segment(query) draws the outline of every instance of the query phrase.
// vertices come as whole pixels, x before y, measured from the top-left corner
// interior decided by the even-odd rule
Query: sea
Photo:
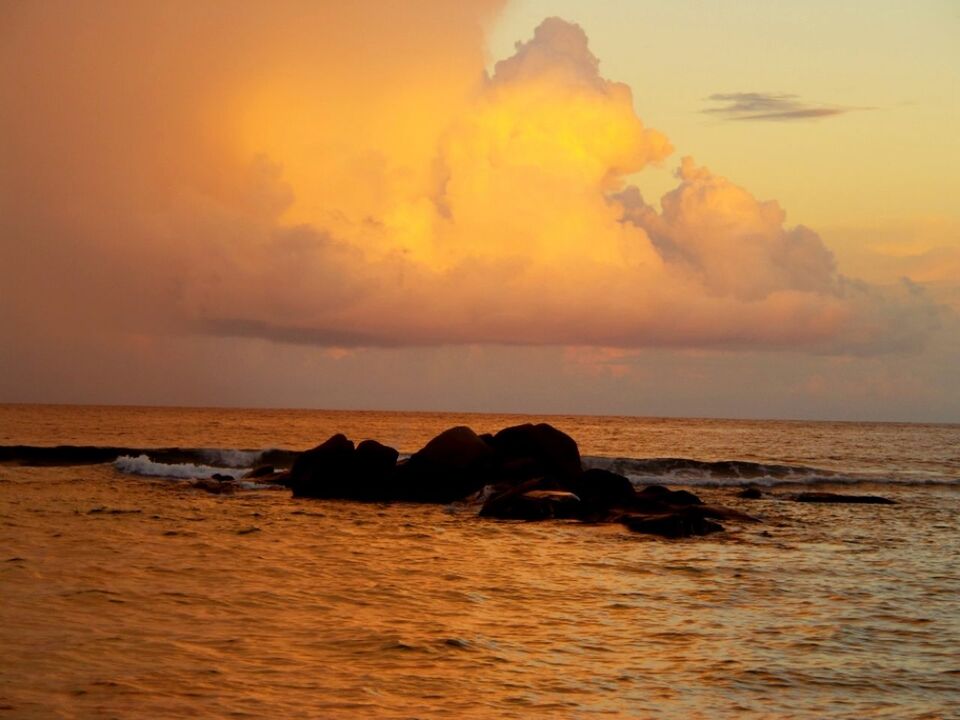
[[[960,425],[347,411],[0,405],[0,718],[960,718]],[[238,477],[265,461],[281,462],[341,431],[356,441],[372,437],[409,455],[445,428],[462,424],[484,433],[525,422],[548,422],[577,439],[586,466],[609,468],[641,484],[665,484],[751,515],[757,522],[724,522],[724,533],[673,541],[632,533],[620,525],[593,525],[570,521],[525,522],[479,519],[474,501],[447,505],[377,504],[293,498],[288,490],[247,480],[233,494],[210,494],[193,483],[216,473]],[[809,490],[879,495],[896,502],[889,505],[799,503],[790,497]],[[737,497],[746,484],[762,487],[761,500]]]

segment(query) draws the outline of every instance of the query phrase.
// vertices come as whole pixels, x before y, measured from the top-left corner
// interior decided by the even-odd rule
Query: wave
[[[272,465],[278,468],[288,468],[299,453],[291,450],[273,449],[187,448],[176,447],[150,448],[111,446],[85,446],[65,445],[56,447],[18,445],[14,446],[0,446],[0,463],[36,466],[67,466],[112,463],[120,458],[146,456],[151,462],[170,465],[191,464],[201,466],[214,466],[221,470],[225,468],[249,469],[258,465]]]
[[[121,473],[153,477],[161,477],[187,479],[210,479],[215,475],[228,476],[236,480],[244,475],[245,469],[235,469],[190,463],[165,463],[153,461],[145,453],[137,456],[124,455],[116,459],[113,463],[114,467]]]
[[[871,483],[960,485],[960,479],[948,471],[932,473],[913,468],[892,467],[886,472],[853,470],[843,471],[810,466],[733,460],[708,461],[685,458],[647,458],[583,456],[583,468],[600,468],[626,476],[636,484],[665,484],[696,486],[725,486],[799,484],[866,484]],[[113,463],[119,471],[132,474],[186,478],[203,478],[218,474],[237,477],[253,467],[267,464],[279,469],[289,468],[300,452],[286,449],[184,448],[179,447],[147,448],[104,446],[0,446],[0,463],[40,466],[62,466]]]
[[[584,469],[594,468],[607,470],[627,477],[636,485],[665,484],[713,487],[759,485],[766,486],[800,484],[906,484],[917,485],[940,484],[960,484],[960,478],[938,475],[911,473],[889,473],[843,472],[810,466],[755,462],[736,460],[706,461],[683,458],[640,458],[583,456]]]

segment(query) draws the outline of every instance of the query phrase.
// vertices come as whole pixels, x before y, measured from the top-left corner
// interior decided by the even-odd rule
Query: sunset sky
[[[960,6],[951,0],[785,1],[412,0],[408,2],[0,2],[0,401],[445,410],[683,416],[960,421]]]

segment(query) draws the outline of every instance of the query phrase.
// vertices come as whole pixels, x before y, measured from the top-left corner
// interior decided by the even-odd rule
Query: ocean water
[[[959,718],[960,709],[960,426],[413,413],[25,406],[0,407],[0,586],[0,717],[33,718],[437,718]],[[372,437],[409,453],[449,425],[468,424],[480,433],[531,420],[550,422],[577,438],[587,465],[610,467],[640,483],[658,482],[691,489],[705,499],[753,514],[761,523],[725,523],[725,533],[674,542],[633,534],[624,528],[567,522],[523,523],[479,519],[476,505],[419,506],[293,499],[286,490],[250,484],[232,495],[211,495],[192,488],[190,479],[220,472],[240,474],[272,449],[300,451],[341,430],[356,440]],[[788,495],[806,489],[877,494],[896,500],[896,505],[819,505],[791,502]],[[105,456],[34,449],[28,465],[22,447],[49,448],[58,445],[111,447]],[[765,498],[751,501],[735,495],[748,482],[765,485]]]

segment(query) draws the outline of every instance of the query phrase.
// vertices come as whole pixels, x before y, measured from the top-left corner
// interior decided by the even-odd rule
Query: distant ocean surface
[[[422,413],[0,405],[0,718],[129,718],[229,717],[404,718],[781,718],[959,718],[960,702],[960,425]],[[619,526],[593,526],[567,521],[524,523],[480,519],[469,502],[445,506],[387,505],[291,498],[289,491],[248,483],[235,495],[212,495],[190,488],[190,478],[242,473],[260,462],[281,462],[341,431],[355,440],[374,438],[409,454],[453,424],[486,432],[529,421],[550,423],[577,439],[586,466],[609,468],[640,484],[667,483],[760,518],[761,524],[726,524],[726,533],[675,542],[636,535]],[[812,488],[882,495],[896,505],[814,505],[788,501],[789,493]],[[764,500],[741,500],[736,493],[747,483],[766,487]]]

